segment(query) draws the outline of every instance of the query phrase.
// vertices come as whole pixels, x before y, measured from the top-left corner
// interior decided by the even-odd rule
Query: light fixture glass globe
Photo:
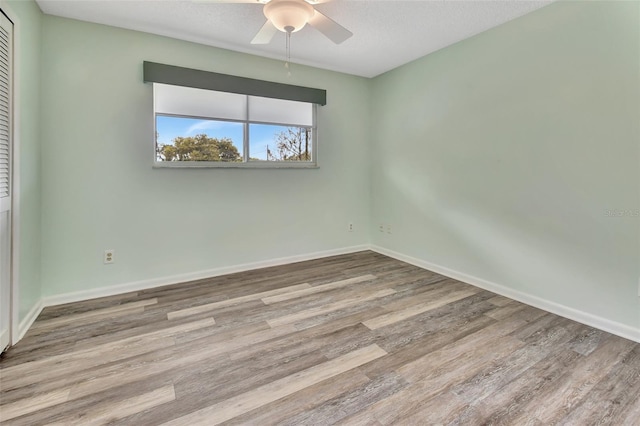
[[[264,6],[263,13],[279,31],[287,32],[288,27],[294,28],[290,32],[296,32],[302,29],[315,12],[313,6],[303,0],[272,0]]]

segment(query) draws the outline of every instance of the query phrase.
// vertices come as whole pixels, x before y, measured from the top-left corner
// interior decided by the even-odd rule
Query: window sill
[[[235,163],[209,162],[154,162],[153,168],[160,169],[168,169],[172,168],[183,169],[200,169],[204,168],[215,169],[317,169],[320,167],[314,162],[297,163],[287,162],[257,162]]]

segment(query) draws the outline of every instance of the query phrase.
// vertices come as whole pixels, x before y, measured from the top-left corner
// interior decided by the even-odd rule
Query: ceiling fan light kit
[[[335,43],[339,44],[352,36],[351,32],[323,14],[314,7],[311,0],[258,0],[258,3],[264,4],[263,8],[263,12],[267,20],[263,26],[251,42],[253,44],[268,44],[272,39],[278,30],[288,34],[299,31],[308,24],[320,32]],[[250,1],[256,2],[255,0],[211,0],[224,2],[229,1],[239,2]]]
[[[296,32],[303,28],[314,15],[315,9],[308,3],[304,1],[288,0],[272,0],[264,6],[263,12],[267,19],[280,31],[289,33]]]

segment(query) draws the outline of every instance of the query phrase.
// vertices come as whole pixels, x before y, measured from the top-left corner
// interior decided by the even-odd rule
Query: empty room
[[[487,425],[640,425],[640,1],[125,0],[0,0],[0,422],[4,425]]]

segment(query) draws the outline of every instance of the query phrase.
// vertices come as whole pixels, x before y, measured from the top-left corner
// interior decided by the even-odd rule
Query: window
[[[213,72],[143,61],[143,82],[153,84],[155,133],[154,152],[155,166],[166,167],[315,167],[317,147],[316,105],[326,105],[326,90],[259,80]]]
[[[155,165],[162,167],[316,167],[316,104],[314,103],[187,87],[154,82],[155,148]]]

